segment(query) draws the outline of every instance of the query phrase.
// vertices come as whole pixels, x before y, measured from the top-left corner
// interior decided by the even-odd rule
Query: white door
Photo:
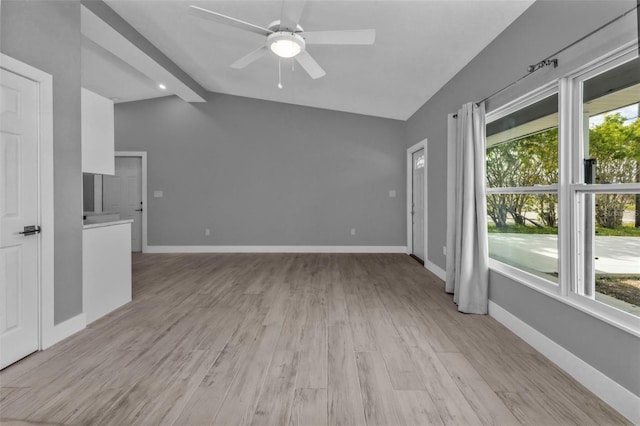
[[[5,70],[0,70],[0,291],[0,369],[5,367],[37,350],[39,345],[38,315],[39,311],[38,290],[39,258],[39,235],[34,231],[25,233],[25,227],[38,225],[38,198],[39,194],[38,177],[38,90],[37,83]]]
[[[133,219],[131,230],[132,234],[131,247],[133,252],[138,252],[142,251],[142,221],[143,217],[142,213],[144,206],[142,204],[142,162],[141,157],[115,157],[115,175],[111,176],[103,175],[103,212],[115,212],[119,213],[121,219]]]
[[[424,260],[424,200],[424,168],[425,164],[424,149],[420,149],[412,154],[412,165],[413,163],[412,173],[412,254],[421,260]]]

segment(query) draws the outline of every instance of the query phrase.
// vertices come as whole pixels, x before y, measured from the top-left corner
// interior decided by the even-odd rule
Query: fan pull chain
[[[295,60],[296,59],[292,58],[291,63],[292,65],[291,70],[294,71],[295,71]]]
[[[282,60],[278,59],[278,76],[279,78],[277,87],[280,89],[284,88],[283,87],[281,80],[281,61]]]

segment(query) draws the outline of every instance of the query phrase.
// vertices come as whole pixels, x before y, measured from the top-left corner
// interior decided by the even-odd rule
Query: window
[[[638,334],[640,330],[640,63],[636,48],[626,47],[601,61],[507,105],[487,115],[486,176],[490,266],[526,284],[543,290],[555,297]]]
[[[487,124],[486,174],[489,251],[490,257],[555,284],[559,281],[558,254],[558,198],[557,194],[558,172],[558,93],[544,93],[541,98],[523,106],[517,105],[517,109]]]
[[[575,232],[578,237],[577,263],[578,269],[575,293],[617,309],[640,317],[640,117],[640,59],[603,64],[575,81],[581,97],[580,107],[582,119],[581,146],[575,159],[576,165],[582,161],[586,166],[576,174],[576,185],[572,186],[572,196],[576,204]]]

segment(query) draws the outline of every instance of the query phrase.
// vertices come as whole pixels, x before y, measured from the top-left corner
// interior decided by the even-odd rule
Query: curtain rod
[[[538,70],[547,66],[553,65],[555,69],[558,65],[558,60],[553,57],[563,52],[579,43],[594,34],[614,23],[628,15],[630,13],[639,8],[640,6],[636,5],[621,15],[613,19],[582,37],[561,49],[534,65],[528,65],[528,73],[517,79],[508,85],[486,97],[480,101],[476,102],[477,105],[488,100],[494,96],[502,92],[515,85]],[[457,119],[457,114],[453,117]]]

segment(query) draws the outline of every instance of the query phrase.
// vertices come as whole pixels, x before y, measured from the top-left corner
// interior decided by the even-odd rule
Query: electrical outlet
[[[211,235],[211,231],[210,228],[206,228],[205,231],[205,236],[209,236]]]
[[[447,249],[446,246],[443,246],[442,251],[443,251],[443,255],[447,256],[446,255],[447,253]]]
[[[352,228],[350,231],[350,233],[352,236],[356,234],[356,232],[355,228]]]
[[[155,190],[153,193],[153,197],[156,198],[163,198],[163,191],[161,190]]]

